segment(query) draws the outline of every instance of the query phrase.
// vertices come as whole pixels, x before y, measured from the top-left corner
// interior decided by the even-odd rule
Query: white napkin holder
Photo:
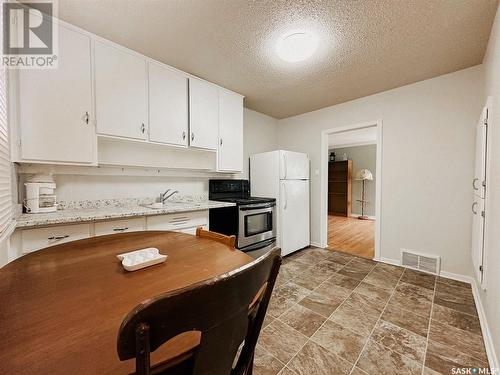
[[[165,262],[167,255],[160,254],[158,248],[146,248],[142,249],[117,255],[117,257],[121,262],[124,269],[128,271],[135,271],[147,267],[161,263]]]

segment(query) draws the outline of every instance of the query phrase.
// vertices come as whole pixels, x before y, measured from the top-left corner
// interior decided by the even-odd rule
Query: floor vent
[[[402,249],[401,252],[401,262],[402,266],[410,268],[424,272],[438,275],[440,271],[440,257],[438,256],[426,254],[408,250]]]

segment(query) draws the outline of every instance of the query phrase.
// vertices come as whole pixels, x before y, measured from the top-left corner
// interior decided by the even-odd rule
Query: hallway
[[[372,260],[374,257],[375,230],[375,220],[360,220],[356,218],[348,217],[344,217],[329,215],[328,220],[328,249],[344,252]]]

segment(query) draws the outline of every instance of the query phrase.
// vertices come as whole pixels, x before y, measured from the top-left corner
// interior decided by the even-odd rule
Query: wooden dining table
[[[127,374],[134,371],[135,360],[119,361],[116,348],[118,330],[125,315],[141,302],[169,291],[187,286],[225,273],[250,263],[253,259],[244,253],[213,240],[175,232],[150,231],[118,234],[95,237],[54,246],[24,256],[0,268],[0,374],[74,375],[79,374]],[[116,256],[121,253],[155,246],[168,257],[166,262],[133,272],[125,271]],[[178,340],[166,348],[161,348],[154,353],[159,358],[163,356],[173,356],[197,339],[191,338]]]

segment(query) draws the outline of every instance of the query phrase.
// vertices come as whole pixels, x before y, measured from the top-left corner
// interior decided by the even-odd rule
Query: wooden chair
[[[214,278],[184,288],[169,292],[142,303],[132,310],[124,319],[118,333],[117,349],[120,360],[136,359],[136,375],[162,374],[169,375],[175,374],[192,375],[210,374],[217,375],[252,375],[254,351],[281,262],[280,249],[276,248],[254,261],[238,269]],[[150,354],[170,340],[188,332],[201,334],[198,345],[182,354],[151,367],[150,362]]]
[[[199,227],[198,227],[196,231],[196,234],[198,237],[207,238],[220,242],[229,246],[233,248],[235,247],[236,240],[236,236],[233,235],[229,236],[214,232],[205,230],[203,228]]]

